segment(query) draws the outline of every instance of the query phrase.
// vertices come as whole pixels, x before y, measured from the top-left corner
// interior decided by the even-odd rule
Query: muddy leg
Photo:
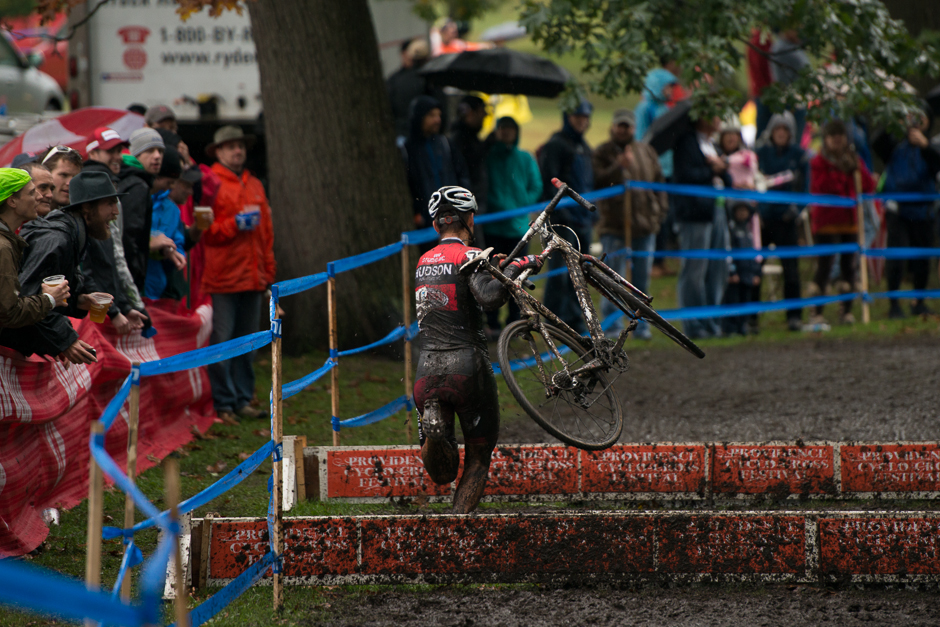
[[[477,506],[483,494],[486,485],[491,456],[496,444],[495,440],[491,442],[477,443],[467,443],[465,447],[465,456],[463,472],[454,497],[453,513],[464,514],[472,512]]]
[[[425,439],[421,447],[421,454],[423,463],[429,475],[434,482],[440,485],[451,483],[456,479],[459,467],[459,453],[454,432],[454,409],[446,405],[442,405],[437,398],[425,400],[423,413],[421,417],[422,429]]]

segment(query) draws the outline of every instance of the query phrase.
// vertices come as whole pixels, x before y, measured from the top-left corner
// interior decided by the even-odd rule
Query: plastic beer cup
[[[89,310],[89,316],[92,321],[96,323],[103,323],[113,300],[110,296],[94,296],[92,299],[92,304]]]
[[[196,206],[194,212],[196,227],[201,230],[207,230],[211,225],[212,208],[208,206]]]
[[[65,280],[65,275],[53,275],[43,279],[43,284],[51,287],[55,287],[61,285]],[[68,301],[57,301],[56,304],[58,306],[66,306]]]

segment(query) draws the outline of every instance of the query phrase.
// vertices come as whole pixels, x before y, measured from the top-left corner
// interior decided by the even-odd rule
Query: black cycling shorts
[[[499,431],[499,410],[497,382],[487,354],[472,348],[458,350],[438,351],[423,351],[419,353],[416,382],[414,386],[414,402],[419,415],[423,414],[425,401],[432,398],[439,399],[446,418],[453,420],[453,412],[459,417],[465,444],[496,443]],[[419,440],[422,446],[424,439],[419,420]]]

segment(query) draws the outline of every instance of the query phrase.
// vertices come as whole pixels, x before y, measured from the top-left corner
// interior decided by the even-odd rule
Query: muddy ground
[[[940,440],[940,339],[928,336],[906,337],[862,341],[807,339],[784,344],[749,343],[732,347],[710,347],[704,360],[697,360],[679,348],[631,348],[631,371],[617,382],[625,410],[624,442],[764,441],[769,440]],[[771,584],[747,586],[692,585],[668,588],[649,586],[631,590],[587,588],[489,587],[434,588],[418,590],[385,589],[357,593],[338,591],[330,609],[313,613],[310,624],[341,625],[498,625],[528,627],[547,625],[656,625],[693,626],[728,625],[902,625],[909,627],[940,624],[938,589],[904,590],[887,587],[827,589],[822,587]],[[531,420],[506,420],[499,440],[504,443],[551,441]]]
[[[929,336],[902,336],[889,339],[855,340],[807,339],[784,344],[754,342],[731,347],[706,347],[706,358],[699,360],[677,347],[651,349],[629,347],[630,370],[615,382],[624,407],[623,442],[664,442],[800,440],[854,440],[883,441],[940,439],[940,338]],[[533,422],[508,418],[501,431],[501,443],[548,441],[545,432]]]

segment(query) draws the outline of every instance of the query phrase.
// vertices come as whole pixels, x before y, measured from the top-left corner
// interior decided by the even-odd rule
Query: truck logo
[[[127,47],[124,52],[122,58],[125,65],[132,70],[140,70],[144,68],[147,62],[147,55],[143,47],[142,48],[151,32],[148,28],[140,26],[126,26],[117,31],[118,36],[122,38],[123,42]]]

